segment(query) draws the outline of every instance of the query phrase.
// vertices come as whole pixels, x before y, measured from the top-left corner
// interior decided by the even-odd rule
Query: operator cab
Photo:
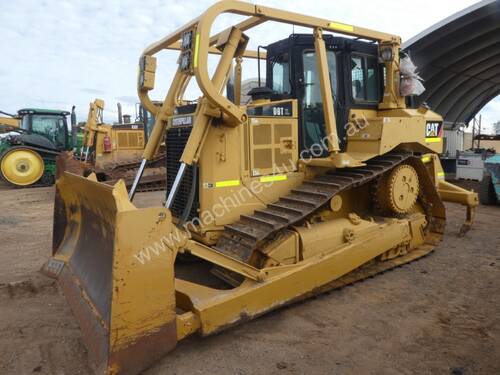
[[[29,133],[41,135],[42,136],[53,142],[57,149],[70,149],[68,131],[67,116],[71,113],[64,111],[32,109],[20,109],[17,114],[21,117],[21,128]]]
[[[313,34],[292,34],[286,39],[267,45],[266,78],[265,86],[258,86],[243,94],[252,98],[247,107],[247,115],[251,119],[248,134],[247,167],[252,177],[271,175],[281,170],[294,171],[299,158],[320,158],[329,156],[324,113]],[[352,109],[377,110],[383,96],[383,65],[378,62],[378,45],[375,43],[323,34],[326,50],[340,151],[346,151],[349,113]],[[167,176],[167,192],[171,191],[178,172],[183,151],[191,133],[193,117],[197,107],[195,103],[176,107],[174,119],[166,132]],[[190,167],[184,174],[182,182],[170,208],[174,217],[190,220],[198,216],[200,207],[196,168]],[[234,94],[230,81],[227,88],[227,97],[234,102]],[[298,147],[293,147],[296,139]],[[193,197],[191,205],[189,197]]]
[[[310,34],[292,34],[289,38],[273,43],[267,47],[266,76],[266,87],[272,92],[271,99],[278,100],[290,98],[297,99],[299,108],[299,138],[300,150],[306,152],[321,145],[323,154],[319,157],[327,156],[328,152],[325,146],[325,142],[321,142],[326,137],[323,108],[314,44],[314,36]],[[376,110],[383,95],[383,64],[378,63],[378,48],[376,43],[346,38],[325,34],[323,38],[326,46],[329,72],[340,148],[344,151],[347,144],[347,129],[349,110],[359,108]],[[314,156],[318,158],[318,152],[314,152]]]

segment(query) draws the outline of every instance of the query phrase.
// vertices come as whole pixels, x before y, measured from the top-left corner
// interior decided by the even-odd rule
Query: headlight
[[[185,51],[180,55],[179,62],[179,66],[182,71],[186,71],[191,69],[191,51],[187,50],[189,51]]]
[[[392,61],[393,57],[392,48],[387,48],[387,47],[381,49],[380,55],[383,62],[388,62]]]
[[[184,51],[185,50],[191,49],[193,38],[193,31],[186,31],[188,32],[184,32],[181,37],[181,47]]]

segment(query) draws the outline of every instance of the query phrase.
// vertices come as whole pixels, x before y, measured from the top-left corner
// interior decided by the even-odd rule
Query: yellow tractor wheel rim
[[[7,181],[15,185],[24,186],[30,185],[36,183],[42,176],[44,172],[44,162],[40,155],[34,151],[27,149],[15,149],[6,153],[1,160],[0,169],[3,176]]]

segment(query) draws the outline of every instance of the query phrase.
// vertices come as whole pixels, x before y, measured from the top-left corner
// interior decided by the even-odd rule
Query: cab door
[[[317,68],[316,55],[313,35],[307,34],[293,34],[289,38],[270,45],[267,49],[267,81],[266,85],[276,93],[277,99],[296,98],[298,102],[298,125],[299,150],[302,157],[324,157],[328,155],[323,106]],[[347,145],[347,135],[349,127],[349,115],[351,110],[359,108],[368,109],[377,109],[383,92],[383,73],[382,68],[377,59],[377,45],[373,43],[334,36],[326,33],[324,37],[327,53],[327,57],[336,122],[336,126],[340,149],[344,151]]]
[[[314,46],[314,37],[309,34],[293,34],[287,39],[280,41],[268,46],[268,53],[267,86],[283,98],[287,97],[297,99],[298,105],[298,128],[299,150],[302,157],[324,157],[328,155],[322,97],[316,64],[316,54]],[[327,52],[327,58],[330,76],[332,94],[334,101],[337,125],[341,146],[343,137],[342,126],[338,125],[344,122],[343,105],[343,90],[342,55],[332,35],[324,35]]]
[[[302,143],[302,148],[307,151],[313,157],[323,157],[328,154],[327,145],[327,137],[324,118],[323,103],[317,69],[316,53],[314,49],[302,49],[297,52],[298,65],[302,67],[298,80],[300,111],[300,127]],[[339,57],[337,53],[332,50],[327,50],[327,57],[331,86],[331,91],[334,101],[337,124],[337,128],[339,128],[338,113],[339,113],[338,98],[339,90],[337,62]]]

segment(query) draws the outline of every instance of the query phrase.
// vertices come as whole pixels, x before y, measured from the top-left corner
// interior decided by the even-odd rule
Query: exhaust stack
[[[122,124],[123,123],[122,108],[121,103],[117,103],[118,115],[118,124]]]
[[[77,124],[75,107],[73,104],[72,108],[70,120],[71,122],[71,133],[72,147],[75,148],[77,144],[77,129],[78,131]]]

